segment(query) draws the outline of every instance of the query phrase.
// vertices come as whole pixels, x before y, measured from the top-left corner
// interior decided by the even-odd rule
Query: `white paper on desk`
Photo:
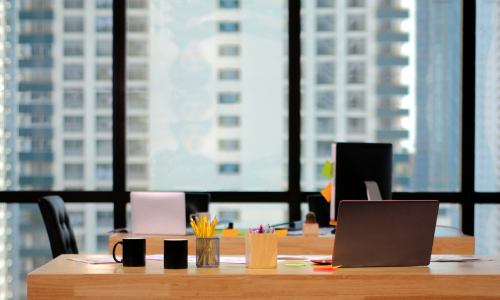
[[[99,258],[71,258],[67,260],[71,260],[90,264],[105,264],[118,263],[112,258],[114,257],[101,257]],[[118,257],[117,255],[117,259],[121,261],[122,257]]]
[[[463,256],[451,255],[431,255],[431,262],[469,262],[480,261],[484,261],[485,259],[474,257]]]
[[[245,258],[239,257],[220,256],[220,263],[224,263],[245,264]],[[147,255],[145,259],[162,261],[164,260],[164,256],[160,254],[156,255]],[[188,256],[188,262],[193,263],[197,262],[196,261],[196,256],[192,255]]]

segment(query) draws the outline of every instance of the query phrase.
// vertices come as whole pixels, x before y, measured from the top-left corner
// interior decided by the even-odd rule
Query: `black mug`
[[[146,238],[124,238],[122,241],[118,242],[114,245],[113,252],[113,257],[115,261],[119,263],[123,263],[124,267],[145,267],[146,245]],[[115,255],[115,251],[118,244],[122,244],[122,261],[118,261]]]
[[[164,239],[164,269],[188,269],[188,239]]]

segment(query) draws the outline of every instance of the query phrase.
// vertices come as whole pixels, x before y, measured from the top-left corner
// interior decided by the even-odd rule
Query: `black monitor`
[[[332,182],[331,217],[332,221],[337,219],[339,202],[343,200],[368,200],[367,185],[375,186],[374,182],[378,187],[380,194],[379,196],[374,189],[371,189],[372,200],[388,200],[392,199],[392,144],[380,143],[334,143],[332,146],[332,159],[334,164]]]

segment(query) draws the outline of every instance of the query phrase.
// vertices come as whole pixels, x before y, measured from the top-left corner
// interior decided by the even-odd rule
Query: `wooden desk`
[[[334,237],[323,236],[315,237],[285,236],[287,237],[278,237],[278,255],[295,255],[324,253],[331,254],[333,250]],[[450,254],[473,255],[475,250],[475,241],[474,237],[468,236],[459,236],[455,237],[435,237],[433,247],[432,254]],[[141,235],[137,235],[121,233],[110,235],[109,242],[109,253],[112,254],[113,246],[124,238],[129,237],[146,237],[146,248],[147,254],[163,254],[163,240],[167,238],[181,238],[177,236]],[[221,249],[220,251],[221,255],[245,255],[245,238],[241,236],[235,237],[221,237],[220,245]],[[188,250],[190,255],[195,255],[195,236],[181,237],[188,239]],[[122,254],[120,245],[117,249],[117,253]]]
[[[341,268],[334,272],[314,272],[310,265],[303,267],[287,267],[281,261],[276,269],[246,269],[244,265],[222,263],[220,268],[208,269],[198,269],[192,262],[186,270],[165,270],[161,261],[147,261],[146,267],[132,268],[125,268],[120,264],[92,265],[66,260],[71,257],[86,257],[90,255],[62,255],[27,275],[29,299],[110,299],[158,299],[162,298],[177,299],[261,299],[265,298],[280,299],[332,299],[334,295],[342,299],[500,299],[500,256],[490,256],[494,261],[458,263],[432,263],[427,267],[375,268]]]

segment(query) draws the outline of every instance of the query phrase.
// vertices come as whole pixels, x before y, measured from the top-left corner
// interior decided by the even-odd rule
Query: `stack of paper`
[[[468,262],[479,261],[483,261],[485,260],[480,258],[467,256],[447,255],[431,255],[431,262]]]

